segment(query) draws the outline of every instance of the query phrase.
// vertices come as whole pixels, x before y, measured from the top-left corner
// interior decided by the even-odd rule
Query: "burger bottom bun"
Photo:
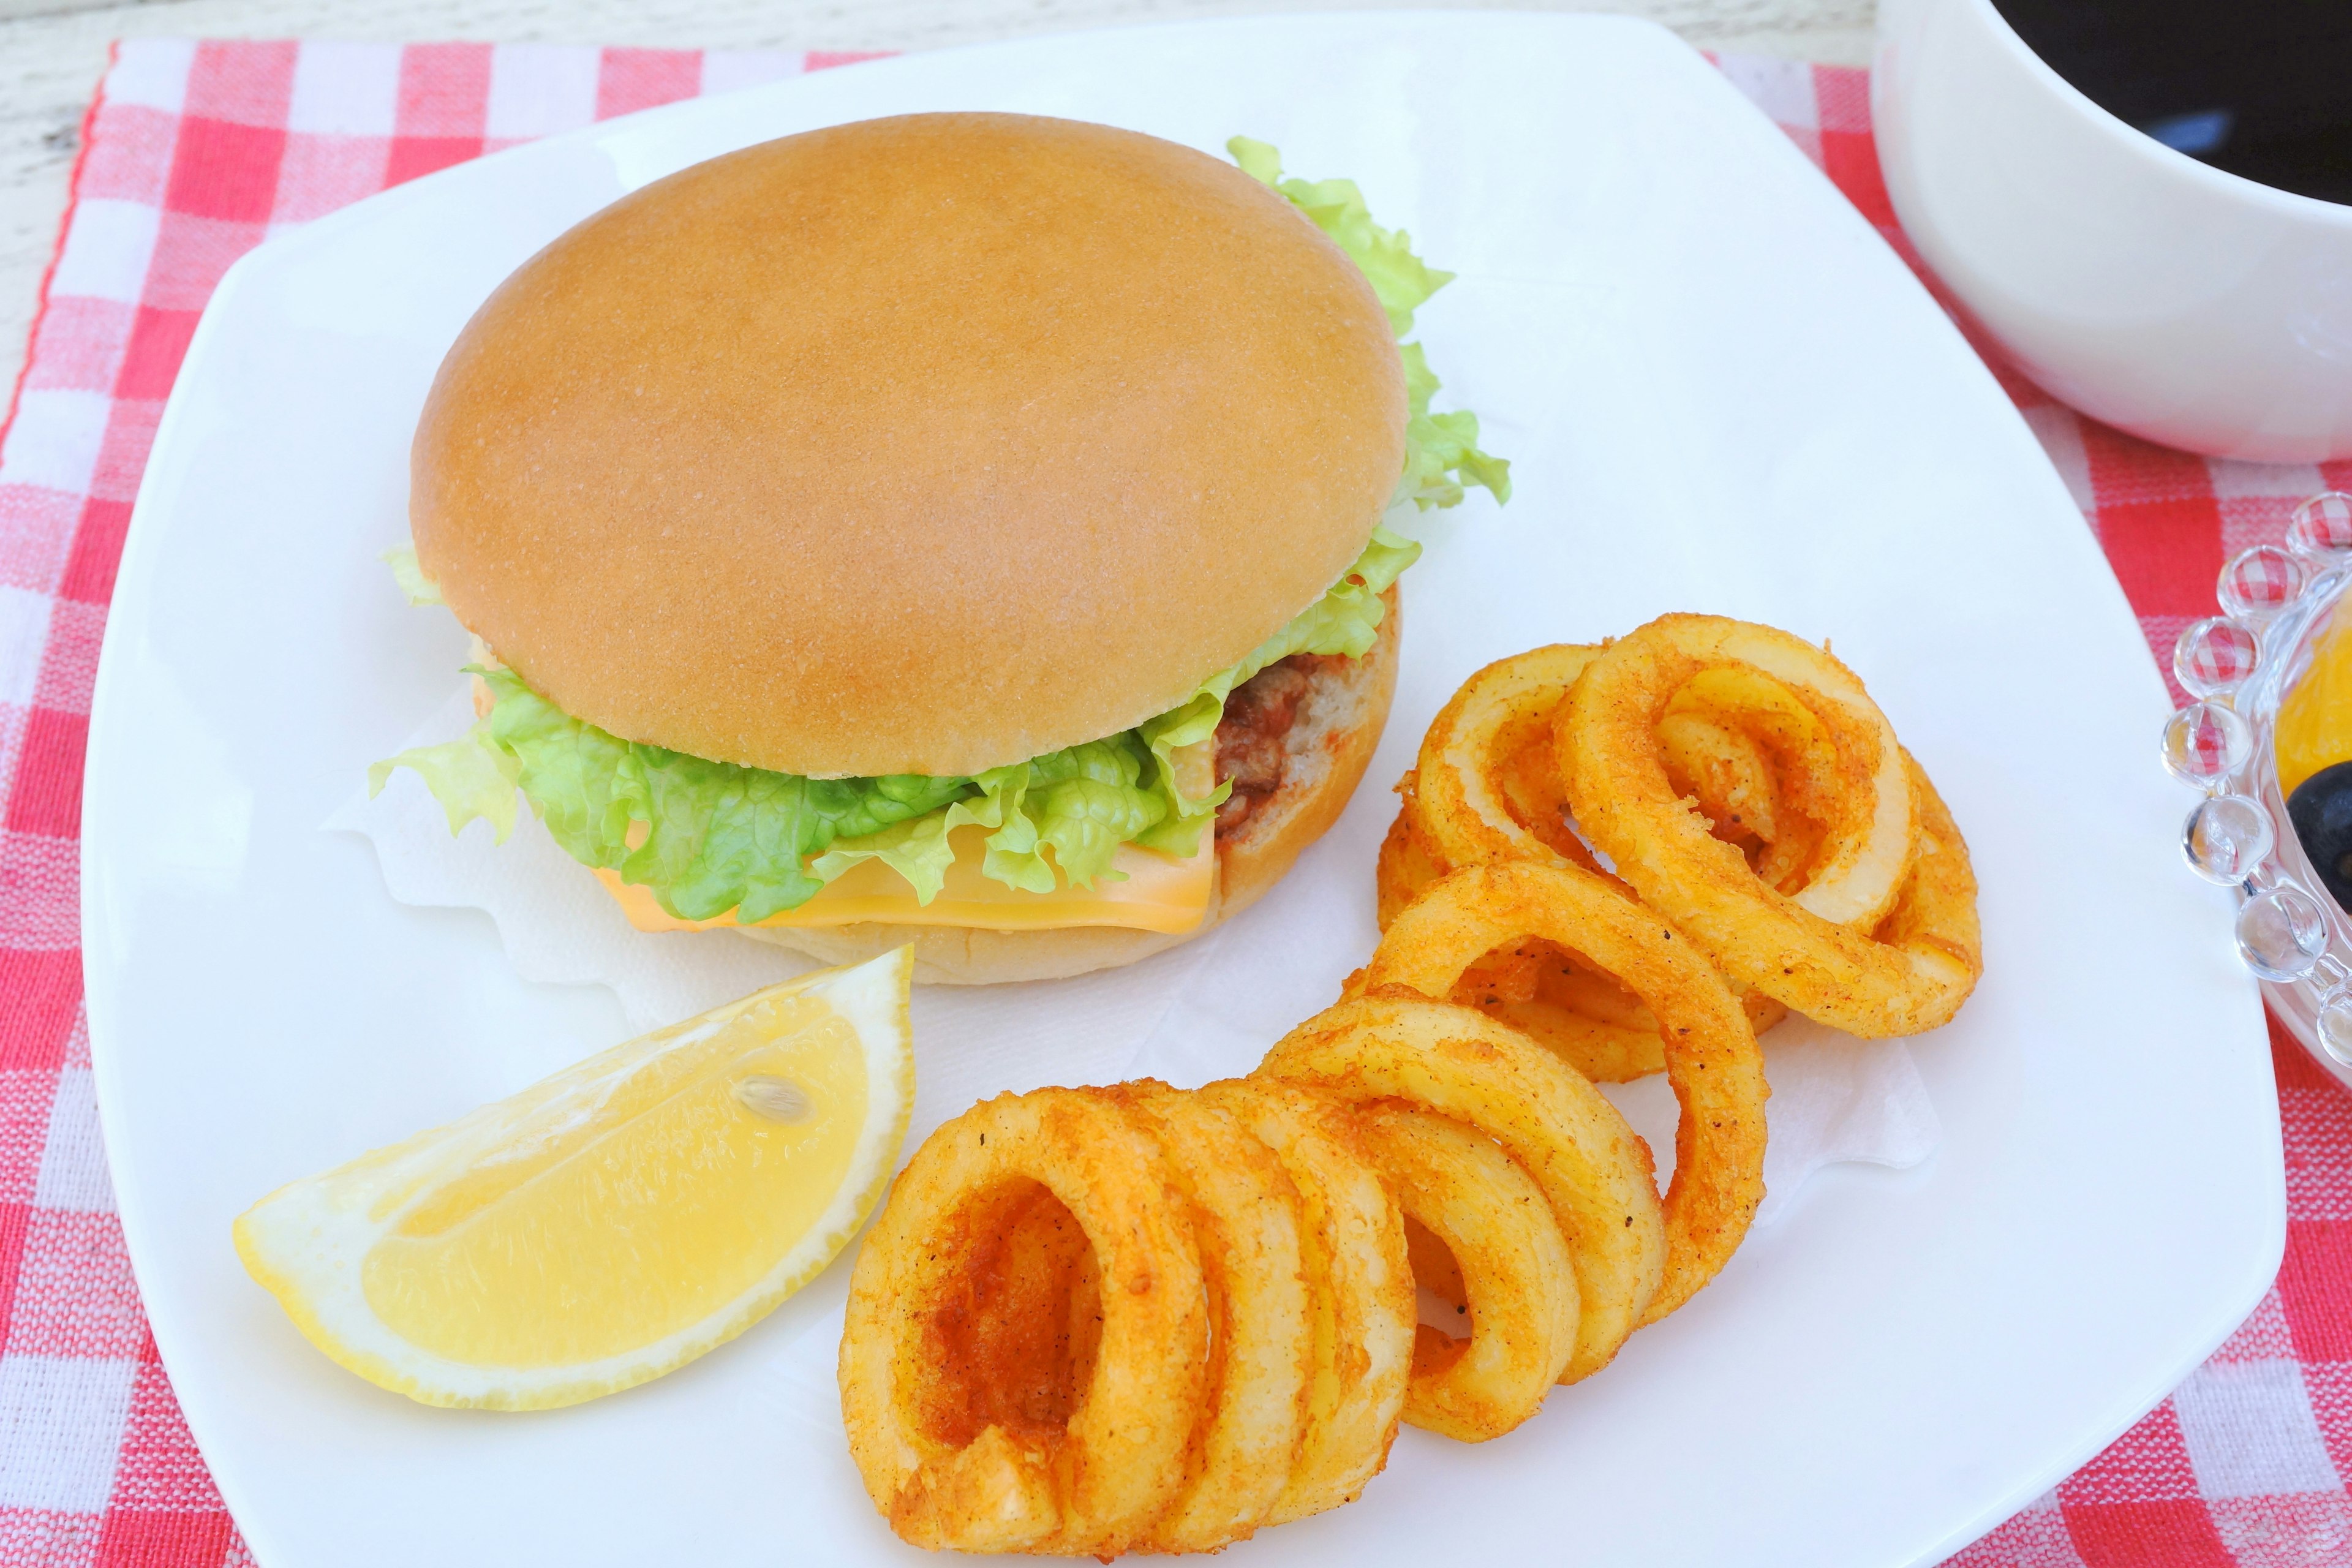
[[[1301,852],[1335,824],[1369,766],[1390,710],[1396,679],[1401,618],[1394,587],[1384,595],[1389,609],[1373,648],[1359,660],[1329,660],[1320,665],[1286,739],[1286,767],[1280,789],[1261,800],[1234,832],[1217,837],[1218,878],[1206,918],[1193,931],[1171,934],[1106,926],[1015,931],[869,922],[840,926],[744,928],[740,934],[800,952],[829,964],[855,963],[909,943],[915,947],[915,981],[924,984],[980,984],[1061,978],[1133,963],[1197,938],[1250,906],[1287,872]]]

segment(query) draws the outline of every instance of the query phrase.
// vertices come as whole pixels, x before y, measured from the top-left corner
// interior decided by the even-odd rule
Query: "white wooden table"
[[[41,276],[56,239],[82,115],[103,69],[110,39],[149,34],[226,37],[327,37],[379,40],[467,39],[688,47],[914,50],[1033,34],[1188,17],[1272,11],[1377,7],[1401,0],[0,0],[0,397],[16,381]],[[1525,0],[1518,9],[1623,11],[1652,16],[1707,47],[1856,65],[1867,60],[1875,0]],[[1424,6],[1444,0],[1402,0]]]

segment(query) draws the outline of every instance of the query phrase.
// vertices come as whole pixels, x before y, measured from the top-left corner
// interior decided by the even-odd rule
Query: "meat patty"
[[[1239,827],[1261,801],[1279,791],[1286,774],[1288,736],[1318,675],[1330,665],[1347,662],[1336,657],[1304,654],[1288,658],[1261,671],[1229,695],[1215,738],[1217,777],[1232,785],[1232,793],[1217,811],[1216,830],[1223,837]]]

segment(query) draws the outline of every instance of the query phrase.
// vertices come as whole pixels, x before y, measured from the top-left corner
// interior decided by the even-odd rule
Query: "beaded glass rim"
[[[2173,671],[2193,701],[2172,715],[2163,730],[2162,756],[2168,772],[2204,794],[2183,824],[2182,849],[2193,871],[2241,892],[2235,933],[2239,953],[2294,1033],[2343,1075],[2352,1075],[2352,918],[2330,895],[2293,830],[2278,780],[2273,732],[2280,704],[2310,668],[2315,640],[2328,626],[2352,579],[2352,494],[2326,490],[2294,510],[2284,545],[2256,545],[2226,563],[2216,587],[2221,614],[2191,623],[2175,643]]]

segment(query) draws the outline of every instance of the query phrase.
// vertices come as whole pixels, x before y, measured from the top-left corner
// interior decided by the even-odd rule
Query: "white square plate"
[[[1958,1024],[1914,1045],[1948,1132],[1918,1170],[1831,1172],[1689,1306],[1508,1439],[1472,1448],[1409,1433],[1362,1502],[1236,1548],[1232,1563],[1555,1560],[1650,1565],[1929,1563],[2032,1498],[2158,1398],[2252,1307],[2276,1268],[2284,1232],[2279,1135],[2261,1019],[2218,900],[2179,864],[2179,797],[2155,762],[2163,694],[2114,578],[2026,427],[1924,291],[1826,181],[1695,53],[1650,26],[1595,18],[1395,14],[1250,20],[1066,37],[872,64],[650,113],[446,171],[265,246],[234,268],[205,316],[157,439],[121,571],[92,716],[85,840],[86,947],[94,1056],[124,1226],[161,1350],[219,1486],[268,1568],[509,1563],[717,1564],[909,1560],[864,1501],[831,1407],[824,1290],[677,1376],[581,1409],[526,1417],[431,1411],[363,1385],[311,1352],[232,1255],[230,1219],[264,1191],[490,1100],[623,1033],[607,994],[518,982],[479,914],[396,907],[362,842],[316,831],[365,767],[440,700],[463,651],[454,626],[399,608],[375,556],[403,534],[408,432],[439,355],[480,298],[520,259],[594,207],[688,163],[764,138],[866,116],[955,107],[1107,120],[1214,151],[1237,131],[1276,142],[1296,172],[1356,176],[1380,216],[1461,277],[1421,318],[1433,362],[1516,465],[1517,500],[1454,513],[1409,579],[1405,673],[1374,784],[1256,922],[1329,931],[1333,973],[1360,959],[1386,791],[1442,697],[1476,664],[1538,640],[1591,639],[1675,607],[1726,612],[1834,639],[1938,781],[1978,854],[1987,978]]]

